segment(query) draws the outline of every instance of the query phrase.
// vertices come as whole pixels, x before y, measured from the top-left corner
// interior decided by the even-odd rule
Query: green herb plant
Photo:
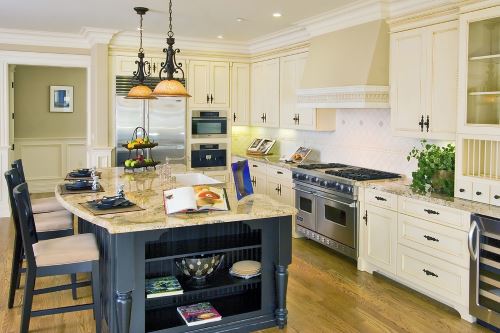
[[[431,181],[436,172],[440,170],[454,172],[455,166],[455,146],[451,144],[447,144],[445,147],[427,143],[426,140],[422,140],[420,149],[414,147],[407,157],[408,162],[413,158],[417,160],[418,164],[418,169],[412,173],[413,180],[410,186],[412,189],[419,193],[425,193],[433,190]],[[439,192],[450,197],[454,195],[454,183],[453,179],[443,181],[443,187]]]

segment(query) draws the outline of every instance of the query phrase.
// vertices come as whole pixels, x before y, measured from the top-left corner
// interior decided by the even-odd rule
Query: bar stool
[[[46,198],[32,199],[32,205],[33,213],[36,214],[49,212],[65,210],[63,206],[53,197]],[[26,182],[24,172],[22,161],[20,158],[12,163],[12,168],[17,169],[20,176],[21,182],[22,183]]]
[[[19,288],[21,273],[24,271],[22,267],[24,252],[22,244],[20,227],[19,226],[19,219],[15,205],[13,195],[14,188],[22,183],[18,172],[15,168],[5,172],[5,177],[7,184],[12,214],[15,230],[13,254],[10,286],[8,304],[8,308],[12,308],[15,296],[15,291]],[[73,215],[69,212],[64,210],[46,213],[42,213],[34,215],[34,220],[37,227],[38,237],[41,240],[67,236],[74,234],[73,223]],[[73,289],[73,299],[77,298],[76,285]],[[76,284],[76,274],[71,276],[72,283]]]
[[[13,195],[19,221],[21,233],[27,261],[26,279],[20,333],[27,333],[31,316],[41,316],[69,312],[93,309],[97,333],[101,332],[100,284],[99,267],[99,252],[94,234],[81,234],[47,240],[39,240],[35,223],[34,216],[32,212],[28,188],[26,182],[14,188]],[[91,281],[82,282],[77,285],[82,286],[92,283],[93,303],[32,311],[32,303],[34,295],[64,290],[72,288],[72,284],[38,289],[34,290],[36,277],[66,274],[88,273],[91,272]]]

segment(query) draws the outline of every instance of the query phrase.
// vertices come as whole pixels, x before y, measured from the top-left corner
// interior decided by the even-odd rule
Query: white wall
[[[253,127],[233,127],[232,138],[233,152],[243,152],[254,137],[270,137],[278,140],[278,146],[272,150],[277,154],[290,154],[301,145],[312,148],[311,158],[325,162],[337,162],[400,173],[411,177],[411,172],[416,169],[416,162],[407,162],[406,157],[413,146],[420,146],[420,140],[416,139],[397,137],[392,136],[390,125],[390,110],[337,110],[337,130],[333,132],[319,132],[261,128]]]

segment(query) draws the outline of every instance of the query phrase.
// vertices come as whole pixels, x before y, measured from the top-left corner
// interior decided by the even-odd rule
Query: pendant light
[[[149,9],[142,7],[134,7],[134,9],[140,17],[140,25],[139,29],[140,33],[140,44],[138,56],[139,60],[136,60],[135,63],[138,67],[136,71],[133,72],[133,80],[139,81],[139,84],[131,88],[126,98],[131,99],[155,99],[150,88],[144,84],[144,80],[151,75],[150,70],[150,64],[148,61],[144,61],[144,52],[142,44],[143,30],[143,17]]]
[[[182,64],[178,64],[176,61],[176,53],[180,53],[180,49],[174,49],[173,46],[175,42],[174,34],[172,30],[172,0],[169,0],[169,27],[167,42],[168,47],[162,50],[166,55],[166,61],[161,64],[162,66],[159,73],[160,81],[156,86],[153,92],[153,96],[158,96],[167,97],[171,96],[182,97],[192,97],[187,93],[186,89],[179,79],[174,78],[174,74],[181,72],[182,76],[181,80],[184,80],[184,72],[182,68]],[[166,78],[163,78],[162,73],[166,73],[167,74]]]

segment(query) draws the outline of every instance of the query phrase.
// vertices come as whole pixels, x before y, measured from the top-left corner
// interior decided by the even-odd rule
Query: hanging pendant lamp
[[[131,88],[126,98],[131,99],[155,99],[150,88],[144,84],[144,80],[151,75],[150,70],[150,64],[148,61],[144,61],[144,52],[142,44],[143,28],[143,17],[149,9],[142,7],[134,7],[134,9],[140,17],[140,25],[139,29],[140,33],[140,44],[138,56],[139,60],[134,61],[138,67],[137,71],[133,71],[133,80],[139,81],[139,84]]]
[[[186,90],[186,89],[180,80],[184,80],[184,72],[182,68],[182,64],[178,64],[176,61],[176,53],[180,53],[180,49],[174,49],[173,46],[175,42],[174,34],[172,30],[172,0],[169,0],[169,28],[167,42],[168,47],[163,49],[163,52],[166,53],[166,61],[161,63],[161,68],[159,74],[160,81],[156,86],[152,94],[153,96],[166,97],[172,96],[179,97],[191,97]],[[174,74],[179,73],[179,70],[182,74],[182,79],[174,78]],[[167,73],[166,78],[163,77],[162,73]]]

